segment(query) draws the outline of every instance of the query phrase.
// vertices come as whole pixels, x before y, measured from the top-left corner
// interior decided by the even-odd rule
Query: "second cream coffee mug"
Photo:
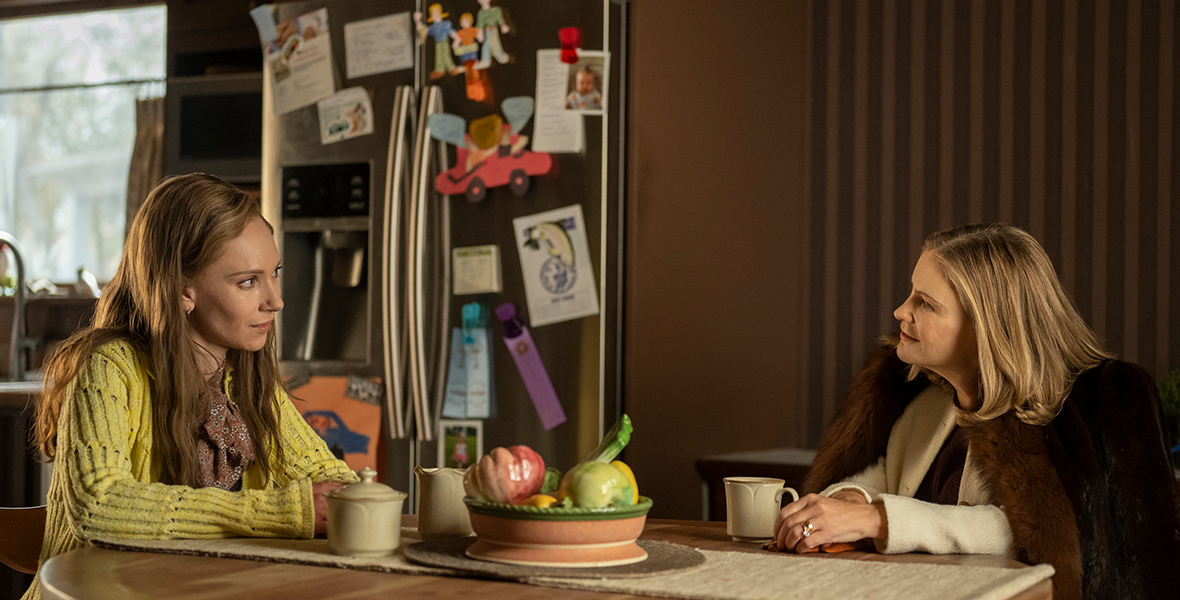
[[[724,477],[727,506],[727,533],[737,542],[764,542],[772,540],[774,524],[780,508],[783,495],[789,493],[793,501],[798,501],[798,494],[793,488],[785,487],[783,479],[760,477]]]

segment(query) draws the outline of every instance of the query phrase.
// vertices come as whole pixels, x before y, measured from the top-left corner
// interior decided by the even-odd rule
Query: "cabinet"
[[[168,0],[167,70],[168,90],[165,105],[164,148],[165,174],[207,172],[250,189],[258,189],[261,177],[262,57],[257,31],[249,14],[254,3],[239,0]]]

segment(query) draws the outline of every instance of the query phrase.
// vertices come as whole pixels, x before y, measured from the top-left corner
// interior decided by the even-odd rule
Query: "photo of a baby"
[[[567,84],[564,109],[568,110],[589,113],[601,113],[605,107],[605,98],[604,93],[606,77],[604,56],[600,53],[596,55],[584,51],[579,56],[579,60],[570,66],[570,73]]]

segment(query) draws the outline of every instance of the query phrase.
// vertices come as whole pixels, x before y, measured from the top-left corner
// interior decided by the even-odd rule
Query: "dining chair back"
[[[28,574],[36,573],[44,535],[46,512],[46,506],[19,508],[0,508],[0,562],[17,571]]]

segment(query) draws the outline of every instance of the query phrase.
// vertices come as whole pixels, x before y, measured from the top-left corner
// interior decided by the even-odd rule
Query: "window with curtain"
[[[44,277],[56,282],[73,282],[82,266],[106,282],[113,275],[122,251],[129,165],[136,138],[136,99],[164,94],[166,9],[163,5],[136,8],[0,21],[0,229],[10,233],[20,242],[28,281]]]

